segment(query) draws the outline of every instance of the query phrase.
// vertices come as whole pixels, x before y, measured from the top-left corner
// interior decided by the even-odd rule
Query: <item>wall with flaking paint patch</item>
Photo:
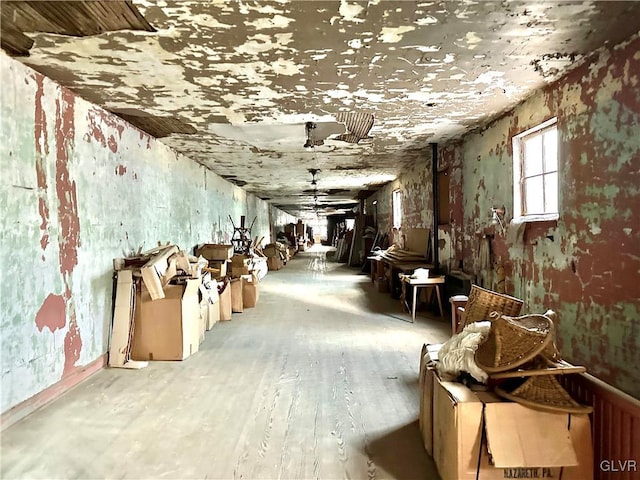
[[[505,115],[458,141],[439,146],[439,169],[450,169],[450,224],[439,226],[441,267],[446,271],[457,268],[462,260],[464,272],[475,274],[477,283],[515,295],[525,301],[524,312],[544,312],[548,307],[558,312],[557,339],[563,356],[574,363],[587,365],[589,372],[640,399],[640,286],[638,276],[640,269],[640,134],[640,40],[637,35],[617,46],[600,50],[592,60],[546,88],[537,92]],[[505,206],[509,221],[513,211],[513,164],[512,137],[554,116],[558,117],[560,172],[559,189],[560,219],[556,222],[528,224],[524,228],[509,224],[504,235],[491,222],[491,208]],[[368,204],[378,199],[379,230],[390,231],[392,223],[391,194],[396,189],[403,191],[403,228],[432,227],[431,158],[427,153],[426,165],[420,162],[367,200]],[[482,264],[479,256],[483,242],[493,253],[488,263]]]
[[[271,211],[272,238],[275,242],[276,237],[279,232],[284,232],[287,224],[293,223],[297,223],[298,219],[295,217],[275,207],[271,206],[270,205]]]
[[[377,201],[378,223],[378,230],[390,234],[393,226],[392,207],[392,192],[399,189],[402,193],[402,225],[401,230],[405,232],[414,228],[424,228],[433,229],[432,160],[432,154],[430,149],[424,153],[425,159],[416,163],[393,182],[386,185],[373,195],[367,199],[367,210],[373,211],[373,201]],[[451,209],[447,218],[440,219],[439,232],[439,244],[440,268],[445,272],[457,269],[462,257],[462,199],[462,155],[460,149],[456,148],[457,143],[438,148],[438,171],[446,171],[449,176],[450,188],[448,194]]]
[[[480,132],[466,136],[459,147],[463,160],[464,264],[466,270],[475,273],[492,288],[496,287],[495,265],[501,265],[506,269],[506,290],[525,301],[525,312],[544,312],[548,307],[559,312],[558,340],[563,356],[573,362],[586,365],[591,373],[636,397],[640,397],[640,296],[638,277],[640,270],[640,215],[638,197],[640,190],[640,88],[640,40],[637,35],[621,45],[600,51],[594,59],[530,98]],[[506,205],[508,219],[513,211],[513,167],[512,136],[554,116],[558,118],[559,144],[559,193],[560,217],[557,222],[528,224],[524,227],[509,225],[504,236],[490,225],[490,207]],[[493,232],[493,266],[481,266],[478,261],[481,235]]]
[[[229,241],[233,233],[229,213],[237,224],[243,214],[249,222],[256,218],[252,234],[270,239],[269,205],[209,171],[111,114],[87,102],[2,53],[0,59],[2,86],[0,159],[1,163],[2,247],[0,257],[3,271],[1,284],[2,318],[2,388],[1,411],[6,411],[99,357],[107,351],[112,302],[112,259],[155,246],[159,242],[172,242],[189,251],[198,243]]]

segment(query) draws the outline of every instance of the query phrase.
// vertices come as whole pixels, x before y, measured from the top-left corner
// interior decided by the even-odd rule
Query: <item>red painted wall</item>
[[[463,254],[465,269],[489,280],[489,287],[496,284],[495,265],[502,265],[506,271],[506,290],[526,301],[525,311],[538,312],[551,308],[559,313],[558,342],[565,358],[573,362],[586,365],[591,373],[636,397],[640,397],[640,276],[640,87],[640,39],[636,36],[628,42],[611,49],[607,49],[557,82],[541,91],[480,132],[467,136],[455,149],[463,155],[464,235]],[[505,235],[500,235],[489,223],[491,206],[506,205],[508,214],[513,211],[511,137],[553,116],[558,117],[560,176],[560,219],[556,222],[527,224],[523,229],[510,224]],[[479,247],[484,233],[496,233],[492,243],[494,272],[488,272],[478,262]]]
[[[476,275],[476,283],[515,295],[525,301],[524,312],[543,312],[550,307],[558,312],[557,341],[565,359],[588,367],[590,373],[636,397],[640,396],[640,238],[640,40],[637,35],[622,44],[596,52],[590,60],[553,84],[535,94],[500,118],[455,142],[439,146],[439,169],[450,169],[450,223],[439,227],[441,269],[456,269],[462,259],[464,272]],[[491,224],[491,208],[505,206],[507,223],[511,219],[513,210],[513,164],[512,137],[554,116],[558,118],[559,140],[559,184],[560,217],[557,222],[533,223],[521,228],[510,223],[504,233]],[[425,159],[367,200],[369,205],[378,199],[379,228],[384,231],[391,229],[391,191],[400,188],[405,199],[403,228],[432,227],[432,186],[430,161],[428,153]],[[492,253],[488,263],[481,263],[480,250],[484,242]]]

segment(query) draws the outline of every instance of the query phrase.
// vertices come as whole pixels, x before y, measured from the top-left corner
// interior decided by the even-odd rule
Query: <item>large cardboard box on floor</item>
[[[271,271],[275,271],[280,270],[283,266],[283,262],[282,258],[278,255],[276,256],[267,258],[267,262],[268,270]]]
[[[250,270],[248,266],[242,266],[232,265],[231,270],[231,277],[235,279],[236,279],[244,275],[249,275],[251,271]]]
[[[207,330],[211,330],[215,324],[220,321],[220,317],[219,296],[216,289],[215,294],[211,293],[211,301],[208,306],[208,311]]]
[[[219,294],[219,317],[220,321],[228,321],[232,319],[232,310],[231,289],[230,282],[224,282],[224,288]]]
[[[233,313],[242,313],[244,309],[243,298],[243,277],[233,278],[230,283],[231,301],[231,308]]]
[[[220,315],[219,296],[217,288],[217,284],[215,281],[204,285],[204,284],[200,286],[200,290],[202,299],[200,304],[205,330],[211,330],[216,323],[220,320]]]
[[[152,300],[150,293],[143,283],[138,292],[135,313],[135,321],[131,357],[135,360],[183,360],[198,351],[201,322],[198,293],[200,279],[188,279],[184,285],[168,285],[164,287],[164,298]]]
[[[433,424],[433,456],[442,480],[495,480],[509,478],[543,478],[569,480],[593,480],[593,457],[589,419],[588,415],[553,413],[535,410],[513,402],[506,402],[487,392],[474,392],[462,384],[454,382],[443,382],[432,370],[433,386],[433,407],[431,420]]]
[[[274,257],[279,256],[279,250],[276,245],[276,244],[271,243],[273,244],[268,244],[264,247],[263,252],[263,254],[267,257]]]
[[[242,276],[242,286],[243,308],[251,308],[255,307],[259,298],[259,281],[256,275],[253,274],[251,275]]]
[[[225,244],[210,244],[206,243],[196,247],[195,252],[195,256],[203,256],[205,259],[210,260],[219,261],[231,259],[234,253],[233,245]]]
[[[436,374],[435,366],[433,361],[437,360],[437,352],[441,345],[430,345],[424,344],[422,350],[420,359],[419,378],[419,390],[420,394],[419,415],[419,428],[421,432],[424,446],[428,454],[433,456],[433,400],[434,378]]]
[[[243,275],[247,275],[250,274],[251,260],[250,258],[240,254],[237,254],[232,256],[231,275],[234,278],[238,278]]]

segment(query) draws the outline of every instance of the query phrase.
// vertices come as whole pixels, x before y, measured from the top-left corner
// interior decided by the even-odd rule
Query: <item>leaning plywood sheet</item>
[[[142,277],[146,287],[150,294],[152,300],[160,299],[165,297],[163,289],[163,283],[166,283],[168,275],[167,274],[171,267],[175,266],[175,262],[170,264],[169,259],[174,253],[178,252],[178,247],[174,245],[165,248],[151,258],[141,269]]]
[[[405,241],[404,250],[416,252],[418,255],[427,256],[430,239],[430,229],[426,228],[414,228],[404,230],[404,237]]]
[[[147,362],[134,361],[130,359],[131,343],[133,327],[135,293],[132,274],[132,270],[121,270],[117,276],[117,281],[115,305],[108,364],[113,367],[139,369],[147,366]]]

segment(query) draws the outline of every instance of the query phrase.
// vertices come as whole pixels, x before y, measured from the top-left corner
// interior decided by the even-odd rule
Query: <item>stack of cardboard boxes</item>
[[[232,312],[241,312],[246,308],[255,307],[258,299],[258,278],[251,269],[246,259],[233,254],[233,246],[206,244],[195,248],[196,256],[191,256],[174,245],[166,245],[131,257],[114,260],[117,280],[113,326],[109,355],[109,366],[140,369],[150,360],[182,360],[197,352],[206,332],[221,320],[231,320]],[[231,276],[226,271],[231,263]]]
[[[245,308],[255,307],[258,297],[259,280],[258,279],[259,259],[252,256],[234,253],[233,245],[203,244],[196,247],[196,254],[201,255],[208,260],[213,272],[221,283],[220,294],[220,303],[222,308],[220,314],[220,320],[231,320],[233,313],[242,313]]]
[[[116,301],[108,364],[115,367],[141,368],[146,360],[181,360],[198,351],[199,345],[204,338],[204,332],[218,321],[218,294],[216,285],[211,283],[210,275],[202,272],[208,262],[204,258],[191,256],[174,245],[166,245],[131,257],[114,260],[114,268],[117,273]]]
[[[267,257],[267,263],[269,271],[276,271],[281,269],[291,258],[293,249],[287,247],[284,243],[276,242],[271,244],[267,244],[263,250],[264,255]]]
[[[222,279],[227,276],[228,264],[234,253],[233,246],[225,244],[203,244],[196,247],[194,254],[197,256],[201,256],[210,262],[208,268],[215,270],[210,273],[217,279]]]

